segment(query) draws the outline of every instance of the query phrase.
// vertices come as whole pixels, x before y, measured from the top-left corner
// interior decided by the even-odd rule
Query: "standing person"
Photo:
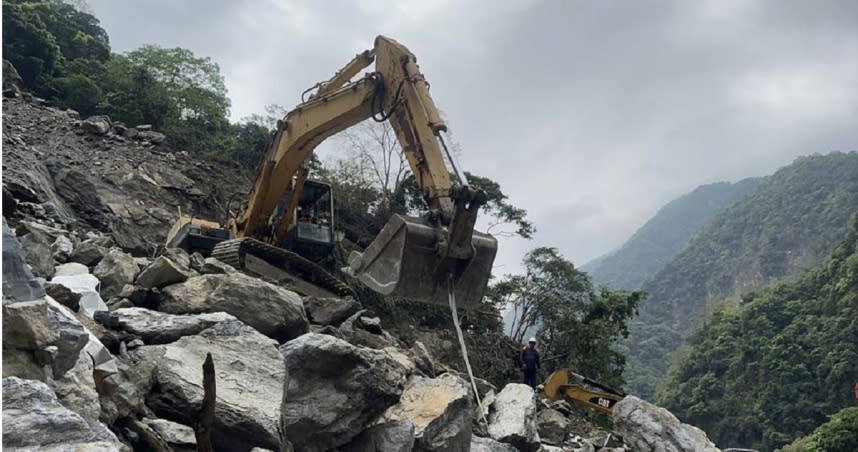
[[[540,367],[540,357],[538,352],[535,347],[537,342],[535,337],[531,337],[529,341],[528,345],[523,348],[520,355],[521,366],[524,374],[524,383],[535,389],[536,385],[536,375],[537,371]]]

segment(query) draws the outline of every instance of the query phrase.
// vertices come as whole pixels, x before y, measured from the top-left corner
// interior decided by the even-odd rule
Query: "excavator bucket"
[[[447,305],[449,292],[448,273],[439,270],[444,264],[436,249],[439,231],[423,219],[394,214],[376,238],[363,253],[353,252],[349,259],[348,271],[369,288],[383,295],[401,298],[433,304]],[[490,235],[474,231],[472,242],[475,251],[472,258],[458,274],[455,284],[456,306],[463,308],[471,308],[480,304],[484,295],[497,249],[497,241]]]

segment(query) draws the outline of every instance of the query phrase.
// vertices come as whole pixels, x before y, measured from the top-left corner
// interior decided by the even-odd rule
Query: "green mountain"
[[[638,288],[682,250],[700,227],[715,215],[734,203],[746,197],[758,187],[764,178],[748,178],[736,183],[722,182],[704,185],[668,203],[659,210],[656,215],[633,234],[618,250],[583,265],[582,270],[591,275],[595,283],[608,285],[618,289],[633,290]]]
[[[717,300],[736,296],[751,289],[773,283],[787,277],[796,277],[804,270],[821,263],[846,233],[850,215],[858,210],[858,152],[834,153],[801,157],[764,180],[753,193],[715,216],[701,228],[682,251],[642,286],[650,297],[641,305],[640,315],[630,326],[630,338],[620,346],[628,358],[626,378],[632,392],[644,397],[652,397],[656,387],[665,377],[673,351],[679,347],[689,332],[707,313],[711,313]]]
[[[684,421],[701,427],[722,447],[753,447],[772,450],[811,432],[831,415],[855,403],[853,389],[858,377],[858,215],[854,216],[852,227],[846,238],[822,265],[807,272],[797,279],[746,294],[738,307],[722,306],[688,340],[679,363],[672,368],[667,382],[657,400]],[[816,443],[834,444],[847,440],[845,435],[830,433],[840,431],[836,422],[813,439]],[[852,425],[851,442],[855,447],[858,425]],[[855,411],[842,417],[857,420]],[[858,450],[824,447],[818,450]]]

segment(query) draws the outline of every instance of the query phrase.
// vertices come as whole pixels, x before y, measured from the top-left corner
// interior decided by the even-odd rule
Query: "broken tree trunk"
[[[211,433],[215,410],[216,392],[215,372],[211,354],[207,353],[206,359],[202,366],[203,372],[203,382],[204,396],[194,422],[194,429],[197,445],[198,452],[214,452],[211,441]]]

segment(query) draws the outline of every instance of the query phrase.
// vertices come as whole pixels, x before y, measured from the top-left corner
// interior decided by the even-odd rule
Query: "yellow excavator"
[[[593,409],[606,414],[612,414],[617,403],[624,398],[625,394],[574,372],[567,368],[562,368],[555,371],[546,379],[544,383],[538,386],[539,396],[550,401],[563,400]]]
[[[360,53],[330,79],[304,92],[301,103],[282,118],[256,175],[254,185],[238,215],[227,212],[227,224],[181,215],[167,236],[166,247],[180,247],[210,255],[244,271],[289,283],[296,291],[309,295],[353,295],[351,287],[319,265],[319,260],[331,254],[335,244],[333,197],[330,185],[309,179],[306,164],[314,149],[326,138],[368,119],[391,124],[429,209],[418,218],[394,214],[372,243],[362,253],[353,251],[343,272],[383,295],[435,304],[446,304],[452,286],[457,304],[467,309],[481,303],[497,250],[497,241],[491,235],[474,231],[478,211],[486,201],[486,192],[470,185],[443,140],[447,128],[429,94],[429,86],[416,63],[416,57],[408,49],[389,37],[377,36],[373,48]],[[352,78],[375,62],[375,70],[352,82]]]

